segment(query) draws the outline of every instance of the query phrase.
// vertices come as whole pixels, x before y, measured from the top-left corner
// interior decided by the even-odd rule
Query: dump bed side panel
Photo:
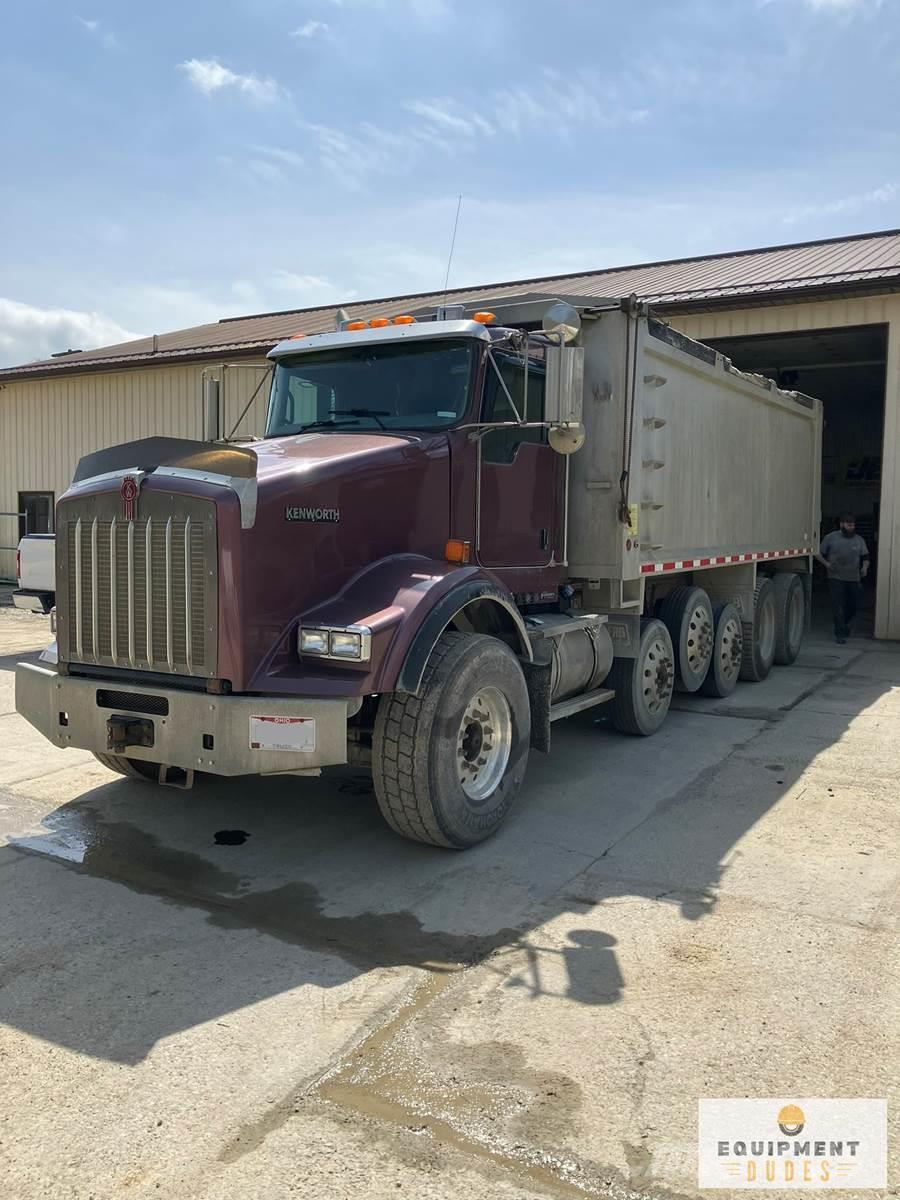
[[[572,575],[590,579],[635,579],[652,564],[736,554],[809,550],[818,531],[820,404],[731,369],[722,355],[646,318],[611,312],[585,325],[585,448],[571,460],[569,563]]]

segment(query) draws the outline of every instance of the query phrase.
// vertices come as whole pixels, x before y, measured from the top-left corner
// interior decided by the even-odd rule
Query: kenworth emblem
[[[137,514],[137,502],[139,494],[139,486],[137,480],[131,476],[126,476],[123,480],[121,485],[120,492],[123,503],[124,520],[133,521]]]
[[[285,506],[285,520],[291,522],[297,521],[301,522],[330,523],[338,523],[340,519],[340,508]]]

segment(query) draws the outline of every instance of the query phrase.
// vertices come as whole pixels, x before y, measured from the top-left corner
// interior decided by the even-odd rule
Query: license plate
[[[314,752],[316,748],[316,736],[315,719],[309,718],[278,716],[249,716],[249,743],[251,749],[308,753]]]

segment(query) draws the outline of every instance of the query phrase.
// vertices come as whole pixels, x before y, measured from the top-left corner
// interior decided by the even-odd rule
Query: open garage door
[[[874,619],[877,570],[888,326],[882,324],[831,329],[708,340],[742,370],[758,372],[773,379],[782,387],[796,389],[823,400],[824,411],[822,482],[822,534],[836,528],[839,515],[845,510],[855,514],[858,531],[868,544],[873,563],[865,588],[864,621],[860,623],[860,632],[871,632]],[[817,606],[827,607],[821,580],[815,591]]]

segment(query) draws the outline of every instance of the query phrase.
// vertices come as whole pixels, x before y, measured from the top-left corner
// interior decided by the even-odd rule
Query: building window
[[[54,532],[54,492],[18,492],[19,538],[29,534],[48,534]]]

